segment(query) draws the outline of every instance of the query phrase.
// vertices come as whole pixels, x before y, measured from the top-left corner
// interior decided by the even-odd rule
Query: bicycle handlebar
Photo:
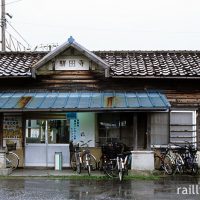
[[[79,141],[82,143],[81,146],[87,146],[88,148],[88,143],[92,141],[93,140],[88,140],[88,141],[84,143],[84,141]]]

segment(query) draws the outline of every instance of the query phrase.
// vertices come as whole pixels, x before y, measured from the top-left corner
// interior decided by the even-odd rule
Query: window
[[[172,111],[170,114],[170,142],[178,144],[184,144],[188,142],[193,143],[196,147],[196,111]]]
[[[67,120],[27,120],[26,123],[26,143],[44,143],[48,142],[50,144],[69,143],[69,125]]]
[[[130,147],[133,145],[133,133],[132,135],[133,127],[133,117],[132,113],[99,113],[98,116],[98,141],[100,146],[112,142],[121,142],[125,144]]]
[[[151,116],[151,144],[154,145],[164,145],[169,143],[169,113],[164,113],[164,112],[162,113],[152,113]]]

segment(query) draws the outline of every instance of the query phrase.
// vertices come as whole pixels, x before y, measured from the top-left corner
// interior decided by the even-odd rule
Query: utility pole
[[[1,39],[2,47],[2,51],[6,51],[6,44],[5,33],[6,25],[5,10],[5,0],[1,0],[1,11],[2,9],[1,18],[1,24],[2,34],[1,32],[2,36]]]

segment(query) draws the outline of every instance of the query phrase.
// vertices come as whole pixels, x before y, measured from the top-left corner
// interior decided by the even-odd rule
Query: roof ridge
[[[196,53],[200,53],[200,50],[96,50],[91,52],[98,53],[116,53],[114,52],[119,53],[128,53],[126,52],[134,53],[132,52],[137,53],[189,53],[187,52]]]

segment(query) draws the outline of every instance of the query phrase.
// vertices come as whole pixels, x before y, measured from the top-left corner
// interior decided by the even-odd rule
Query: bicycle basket
[[[102,146],[102,152],[105,156],[106,154],[106,157],[111,158],[111,159],[116,157],[116,152],[115,154],[113,146],[111,146],[105,145],[107,146]]]
[[[117,157],[117,154],[120,154],[122,151],[122,146],[120,144],[117,143],[113,144],[104,145],[100,148],[102,148],[102,153],[108,157],[108,158],[112,159]]]
[[[16,143],[11,143],[13,144],[6,144],[8,152],[9,151],[16,150]]]

